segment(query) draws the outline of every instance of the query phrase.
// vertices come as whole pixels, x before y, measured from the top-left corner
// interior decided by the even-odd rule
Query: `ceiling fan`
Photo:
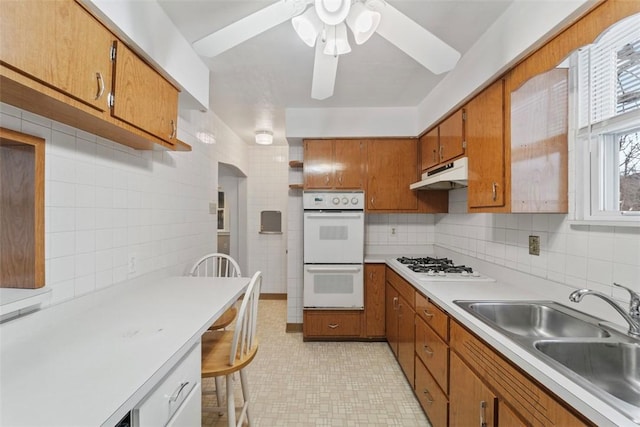
[[[339,56],[351,51],[347,35],[347,25],[351,30],[356,44],[363,44],[375,31],[433,73],[438,74],[451,70],[460,58],[460,53],[383,0],[280,0],[268,6],[194,42],[193,47],[202,56],[213,57],[290,19],[296,32],[303,41],[311,47],[315,46],[315,55],[311,94],[312,98],[320,100],[325,99],[333,95]]]

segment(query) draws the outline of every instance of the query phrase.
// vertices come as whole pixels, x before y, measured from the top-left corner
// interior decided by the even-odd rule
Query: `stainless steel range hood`
[[[422,180],[410,185],[410,190],[447,190],[466,187],[468,179],[468,161],[467,157],[463,157],[436,169],[422,174]]]

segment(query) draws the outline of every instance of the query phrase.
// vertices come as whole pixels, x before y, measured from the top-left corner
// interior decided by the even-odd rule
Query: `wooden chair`
[[[212,253],[202,257],[194,264],[189,273],[190,276],[199,277],[241,277],[241,271],[237,262],[231,257],[225,254],[219,253]],[[227,310],[216,322],[209,327],[210,330],[224,329],[234,321],[237,313],[237,309],[234,305]]]
[[[241,271],[237,262],[231,256],[221,253],[212,253],[204,256],[194,263],[193,267],[189,271],[189,276],[200,277],[241,277]],[[237,308],[235,303],[221,315],[213,324],[209,326],[209,331],[223,329],[232,324],[236,317],[237,313]],[[222,378],[216,378],[215,382],[216,386],[216,393],[218,405],[222,406],[222,388],[223,390]]]
[[[247,379],[244,369],[254,358],[257,352],[258,344],[256,333],[258,306],[262,277],[261,272],[257,271],[253,276],[245,294],[237,318],[234,330],[230,331],[224,330],[214,331],[205,333],[202,338],[202,357],[201,374],[203,378],[213,377],[217,378],[225,376],[226,380],[227,410],[229,427],[241,426],[245,418],[250,426],[249,409],[250,402]],[[242,409],[236,425],[236,411],[232,376],[235,372],[239,372],[243,399]],[[218,400],[219,407],[212,409],[217,412],[224,410]]]

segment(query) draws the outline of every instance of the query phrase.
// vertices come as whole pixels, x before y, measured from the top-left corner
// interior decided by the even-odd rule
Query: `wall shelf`
[[[297,160],[293,160],[289,161],[289,166],[292,168],[302,168],[303,166],[303,161]]]
[[[289,188],[292,189],[303,189],[303,184],[289,184]]]

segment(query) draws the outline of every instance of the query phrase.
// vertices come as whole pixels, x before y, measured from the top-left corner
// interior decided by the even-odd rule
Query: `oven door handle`
[[[306,218],[317,219],[338,219],[351,218],[358,219],[362,218],[362,214],[338,214],[334,213],[332,214],[308,214],[307,213]]]
[[[307,267],[306,270],[311,273],[315,273],[316,272],[320,273],[335,272],[357,272],[361,271],[361,266],[356,266],[350,267],[344,266],[346,267]]]

